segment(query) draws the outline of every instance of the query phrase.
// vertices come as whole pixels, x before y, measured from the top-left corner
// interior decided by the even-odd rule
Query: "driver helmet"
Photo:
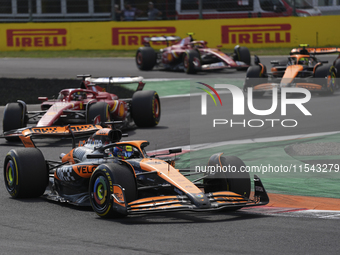
[[[113,156],[117,157],[121,159],[127,159],[132,156],[133,152],[132,146],[127,145],[127,146],[118,147],[114,147],[112,152]]]
[[[79,92],[81,91],[74,93],[73,92],[72,99],[72,100],[79,101],[83,101],[81,100],[86,99],[86,93],[84,92]]]
[[[303,65],[307,65],[309,63],[309,59],[305,57],[299,59],[299,64]]]

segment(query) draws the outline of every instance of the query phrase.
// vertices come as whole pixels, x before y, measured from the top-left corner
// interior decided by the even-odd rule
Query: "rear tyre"
[[[243,89],[244,92],[247,92],[248,88],[251,87],[253,88],[253,97],[259,97],[263,96],[265,92],[264,91],[260,91],[258,92],[254,91],[254,87],[264,82],[266,82],[266,78],[261,78],[266,76],[266,69],[264,65],[263,68],[265,69],[263,72],[262,70],[262,66],[258,65],[254,65],[256,66],[250,66],[247,71],[245,83]]]
[[[205,193],[211,192],[226,191],[231,191],[241,195],[249,199],[251,189],[250,176],[248,172],[241,172],[242,169],[245,169],[245,165],[243,161],[237,157],[233,156],[223,156],[219,157],[220,161],[216,158],[218,154],[216,154],[211,157],[209,161],[209,165],[215,165],[217,164],[221,166],[221,169],[227,169],[229,168],[237,171],[220,171],[213,174],[208,174],[208,177],[204,178],[204,189]]]
[[[155,65],[156,65],[157,55],[154,49],[150,47],[141,47],[137,50],[135,59],[137,67],[141,70],[152,70]]]
[[[196,50],[189,50],[185,52],[183,56],[183,61],[184,71],[188,74],[193,74],[197,73],[197,71],[201,66],[200,53]]]
[[[234,59],[235,61],[239,61],[243,62],[248,65],[250,66],[251,64],[251,56],[248,48],[246,47],[235,47],[234,50]],[[238,70],[247,70],[247,68],[238,68]]]
[[[4,175],[5,185],[8,192],[13,198],[31,198],[38,197],[44,194],[46,187],[48,183],[48,171],[44,157],[40,150],[36,148],[21,148],[19,149],[12,149],[6,156],[4,163]]]
[[[17,103],[8,103],[5,108],[4,112],[3,121],[3,132],[7,132],[8,131],[17,129],[22,128],[26,126],[25,119],[26,115],[26,111],[25,107],[21,104],[16,102]],[[19,141],[21,140],[17,137],[6,137],[6,140],[11,141]]]
[[[99,166],[94,172],[90,179],[89,188],[90,202],[93,209],[99,216],[104,218],[123,217],[127,215],[116,211],[113,207],[114,203],[112,196],[113,189],[112,184],[117,184],[121,186],[124,190],[125,194],[126,204],[137,199],[137,187],[135,177],[131,169],[127,166],[120,163],[108,163]]]
[[[103,102],[98,102],[88,105],[87,112],[86,123],[91,124],[96,124],[103,125],[105,122],[110,121],[110,111],[109,106],[107,103]]]
[[[329,95],[333,94],[336,89],[337,86],[336,81],[336,71],[334,66],[332,65],[324,65],[317,67],[314,74],[314,78],[318,78],[317,79],[315,83],[323,86],[325,90],[319,94],[325,95]]]
[[[156,91],[138,91],[133,94],[131,105],[131,114],[133,119],[135,123],[138,127],[152,127],[158,125],[161,115],[161,106],[159,97]]]

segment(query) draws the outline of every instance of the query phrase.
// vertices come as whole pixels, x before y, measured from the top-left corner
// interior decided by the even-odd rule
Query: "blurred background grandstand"
[[[156,18],[160,20],[193,19],[201,18],[206,19],[231,18],[294,16],[335,15],[340,14],[340,0],[153,0],[154,7],[160,11]],[[126,0],[0,0],[0,22],[25,22],[30,21],[34,22],[59,21],[90,21],[121,20],[119,16],[122,15],[122,11],[127,2]],[[134,20],[148,20],[148,16],[150,0],[133,0],[129,2],[132,7],[139,10]]]

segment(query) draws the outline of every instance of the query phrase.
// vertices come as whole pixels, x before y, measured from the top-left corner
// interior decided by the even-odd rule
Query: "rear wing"
[[[75,137],[79,137],[88,136],[103,128],[99,125],[90,125],[71,125],[60,127],[61,126],[39,127],[35,127],[25,128],[9,131],[0,136],[0,138],[4,138],[19,137],[25,147],[36,147],[31,138],[65,138],[70,137],[73,141],[73,146]]]
[[[110,85],[114,85],[129,84],[138,83],[137,91],[143,89],[145,84],[143,81],[144,78],[141,76],[120,77],[111,76],[107,77],[92,77],[92,75],[88,74],[80,74],[82,75],[77,75],[77,78],[81,78],[86,85],[87,86],[93,86],[106,84]]]
[[[340,48],[336,47],[314,48],[309,48],[303,47],[301,48],[295,48],[291,50],[290,55],[297,54],[325,54],[340,53]]]
[[[145,46],[150,46],[150,42],[167,42],[167,46],[169,46],[169,42],[175,42],[181,40],[181,37],[175,36],[162,36],[158,37],[144,37],[143,40],[144,40],[143,43]]]

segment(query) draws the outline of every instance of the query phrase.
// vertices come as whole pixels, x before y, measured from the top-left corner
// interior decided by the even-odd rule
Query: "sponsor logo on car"
[[[63,47],[67,46],[67,39],[66,41],[67,30],[62,28],[58,28],[54,29],[7,29],[6,33],[7,39],[7,47],[25,47],[29,48],[38,47],[36,48],[43,47]]]

